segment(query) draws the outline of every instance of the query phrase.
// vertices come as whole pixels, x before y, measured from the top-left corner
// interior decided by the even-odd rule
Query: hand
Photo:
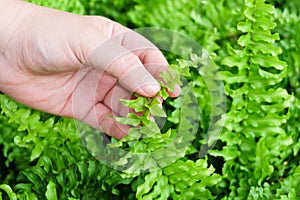
[[[0,31],[0,90],[20,102],[30,107],[53,114],[62,116],[73,117],[103,131],[109,135],[119,139],[125,136],[128,130],[127,126],[118,124],[110,115],[114,113],[123,116],[128,112],[119,103],[119,98],[130,98],[132,91],[144,96],[154,96],[159,91],[160,86],[154,77],[158,78],[161,70],[167,70],[168,63],[160,52],[155,46],[138,34],[119,24],[103,17],[87,16],[82,16],[42,7],[21,1],[11,0],[4,1],[5,6],[0,5],[0,9],[5,7],[0,17],[4,18],[10,15],[10,24],[5,20],[0,20],[0,26],[6,29]],[[9,10],[16,10],[14,15]],[[169,94],[175,97],[178,93]],[[5,25],[1,26],[5,21]]]

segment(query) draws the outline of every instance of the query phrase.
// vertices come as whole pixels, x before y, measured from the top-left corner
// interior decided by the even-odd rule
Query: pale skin
[[[162,54],[157,48],[144,38],[125,27],[104,17],[94,16],[83,16],[38,6],[19,0],[0,0],[0,90],[21,103],[33,108],[56,115],[76,118],[95,128],[97,128],[118,139],[123,138],[127,133],[129,127],[118,124],[111,116],[112,114],[123,116],[128,112],[119,103],[119,98],[129,98],[133,92],[149,97],[155,96],[160,89],[158,81],[160,72],[167,69],[168,63]],[[174,93],[169,94],[173,97],[181,93],[178,87]],[[76,99],[74,104],[74,95]]]

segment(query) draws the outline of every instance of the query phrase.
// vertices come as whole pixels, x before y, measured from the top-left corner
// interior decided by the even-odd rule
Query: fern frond
[[[287,64],[278,57],[283,51],[275,45],[275,41],[279,40],[279,33],[272,33],[276,25],[272,19],[275,12],[275,8],[263,0],[245,0],[245,7],[244,14],[245,20],[238,23],[237,27],[242,33],[237,42],[241,49],[234,49],[229,45],[230,55],[221,62],[230,70],[221,72],[226,83],[226,93],[232,100],[231,107],[226,116],[225,130],[220,139],[228,144],[221,151],[215,150],[211,152],[211,155],[224,157],[227,161],[223,168],[224,172],[230,170],[226,167],[234,166],[234,174],[228,174],[228,180],[241,180],[237,182],[230,181],[230,185],[236,185],[232,187],[231,195],[237,195],[242,198],[246,198],[247,193],[251,192],[247,186],[242,184],[242,180],[251,181],[253,185],[261,186],[274,175],[279,168],[284,159],[288,156],[288,148],[293,142],[291,137],[286,132],[283,126],[286,123],[289,116],[286,110],[293,101],[293,97],[284,89],[280,88],[278,84],[286,77],[288,71]],[[235,174],[243,170],[244,165],[249,166],[248,177],[235,177]],[[231,141],[233,135],[240,140]],[[277,143],[277,151],[272,150]]]

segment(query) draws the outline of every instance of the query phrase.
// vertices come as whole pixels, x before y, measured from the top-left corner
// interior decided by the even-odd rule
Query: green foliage
[[[16,194],[14,194],[14,193],[9,185],[2,184],[1,186],[0,184],[0,189],[7,193],[7,194],[9,198],[9,199],[14,200],[18,199],[16,198]],[[2,197],[1,193],[0,191],[0,194]],[[3,198],[1,197],[0,197],[1,199]]]
[[[221,178],[220,175],[213,173],[214,169],[212,166],[208,167],[206,160],[200,159],[195,162],[190,160],[184,161],[180,160],[176,162],[161,170],[156,171],[149,174],[145,177],[145,182],[138,186],[136,195],[137,199],[167,199],[170,197],[175,200],[176,199],[215,199],[207,188],[208,186],[212,186],[220,182]]]
[[[220,1],[216,0],[208,1],[190,1],[186,0],[170,1],[162,1],[158,0],[148,1],[136,0],[139,4],[134,7],[134,10],[130,10],[128,14],[130,18],[130,21],[139,27],[145,27],[149,26],[167,28],[183,33],[194,39],[206,49],[213,57],[215,51],[219,50],[224,53],[220,47],[225,39],[234,39],[235,35],[237,31],[235,23],[239,18],[241,7],[241,0],[235,1]],[[151,8],[151,12],[148,12],[149,8]],[[226,23],[222,22],[226,21]]]
[[[98,15],[105,16],[109,18],[117,21],[122,24],[129,26],[130,26],[130,22],[128,21],[128,17],[125,13],[135,5],[135,1],[133,0],[119,0],[115,1],[107,0],[81,0],[86,6],[87,13],[91,15]]]
[[[83,5],[88,1],[80,0],[74,0],[72,1],[64,0],[26,0],[29,2],[34,3],[38,5],[61,10],[78,14],[86,14],[86,7]]]
[[[198,60],[199,52],[183,59],[174,60],[178,57],[168,55],[171,71],[161,75],[165,81],[159,94],[165,100],[162,109],[157,99],[136,96],[134,100],[121,100],[124,105],[133,109],[140,114],[130,113],[126,118],[115,118],[120,122],[133,126],[130,130],[128,136],[119,141],[113,140],[106,146],[103,135],[70,119],[54,116],[31,109],[17,103],[5,95],[0,94],[0,151],[0,199],[144,199],[299,199],[300,171],[299,160],[300,142],[300,129],[298,125],[300,117],[300,62],[299,33],[300,29],[299,0],[244,0],[212,0],[202,1],[194,0],[160,1],[123,0],[111,1],[107,0],[45,1],[29,0],[37,4],[80,14],[96,14],[106,16],[132,28],[151,26],[167,28],[186,34],[203,46],[217,65],[224,81],[227,98],[227,113],[221,116],[222,112],[212,104],[211,93],[216,92],[217,86],[214,81],[218,78],[208,64]],[[182,86],[182,95],[174,99],[167,98],[166,88],[172,91],[174,83]],[[212,128],[222,126],[225,120],[222,135],[214,135]],[[224,104],[222,98],[213,100],[219,105]],[[182,50],[191,53],[189,49]]]
[[[121,179],[117,172],[113,173],[111,169],[102,164],[88,153],[89,152],[83,147],[75,126],[73,120],[64,118],[58,119],[52,116],[32,110],[18,104],[4,95],[1,95],[1,107],[2,113],[6,116],[8,124],[13,124],[18,131],[13,136],[11,131],[9,136],[4,134],[2,143],[5,149],[14,144],[12,154],[8,154],[10,158],[7,163],[7,168],[16,165],[16,170],[22,173],[12,175],[11,181],[13,183],[18,199],[45,199],[46,196],[49,200],[57,198],[56,194],[59,194],[59,199],[71,198],[82,199],[97,199],[100,195],[105,199],[106,195],[104,191],[112,191],[116,194],[117,190],[112,188],[118,183],[123,183],[129,181],[125,179]],[[118,175],[119,181],[111,183],[110,180],[117,179]],[[100,188],[95,192],[93,187]]]
[[[231,188],[230,197],[237,196],[241,198],[252,198],[254,199],[266,197],[263,190],[264,184],[270,181],[274,182],[278,176],[284,176],[285,168],[282,164],[291,152],[291,146],[293,143],[292,137],[284,130],[283,126],[286,122],[289,115],[286,110],[290,106],[293,101],[293,97],[289,95],[287,91],[278,85],[287,74],[287,64],[279,59],[278,55],[283,51],[274,45],[275,40],[279,40],[279,35],[270,31],[275,28],[276,24],[270,20],[275,11],[272,5],[267,4],[261,0],[256,1],[246,1],[246,8],[244,12],[245,20],[238,23],[238,29],[244,33],[239,37],[238,42],[241,48],[237,50],[229,46],[229,52],[231,55],[222,60],[222,64],[228,67],[228,70],[221,72],[226,83],[225,89],[227,94],[232,100],[230,109],[226,116],[225,130],[220,139],[227,144],[220,150],[213,150],[210,155],[221,156],[227,161],[223,167],[223,172],[232,187]],[[255,189],[250,187],[246,184],[247,182],[257,188]],[[259,189],[263,196],[257,196]],[[242,172],[244,177],[238,177]],[[235,140],[232,139],[236,135],[238,135]],[[246,170],[247,174],[243,173]]]

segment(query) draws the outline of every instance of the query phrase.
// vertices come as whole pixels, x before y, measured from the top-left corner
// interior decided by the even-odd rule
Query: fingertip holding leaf
[[[174,86],[174,90],[173,91],[169,91],[169,89],[166,89],[169,96],[169,97],[173,98],[178,97],[181,93],[181,87],[179,85],[175,84]]]
[[[129,134],[125,140],[130,140],[131,135],[144,134],[144,137],[148,137],[148,135],[157,134],[162,134],[160,129],[156,121],[155,122],[155,117],[162,118],[166,118],[167,115],[162,105],[163,101],[171,97],[172,98],[178,97],[181,93],[181,87],[183,84],[181,80],[181,76],[190,76],[189,68],[194,65],[189,64],[188,61],[184,62],[178,59],[178,63],[182,64],[182,66],[176,65],[174,64],[170,65],[167,71],[161,71],[160,76],[162,80],[157,81],[161,84],[157,86],[154,84],[145,86],[141,88],[142,92],[132,94],[132,99],[129,100],[125,99],[120,100],[123,105],[127,107],[131,110],[126,117],[114,117],[117,122],[131,127],[128,132]],[[141,96],[141,94],[146,94],[148,95]]]

